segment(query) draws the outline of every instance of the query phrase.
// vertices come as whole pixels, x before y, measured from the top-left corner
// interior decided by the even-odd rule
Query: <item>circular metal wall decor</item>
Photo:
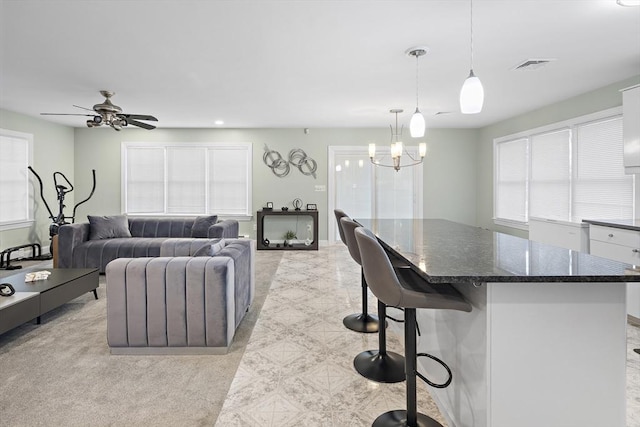
[[[288,175],[290,171],[290,167],[288,162],[282,158],[281,154],[277,151],[268,149],[265,145],[265,152],[263,155],[263,161],[272,171],[276,176],[281,177]]]
[[[289,152],[289,163],[298,168],[298,169],[303,175],[312,176],[315,178],[315,173],[317,169],[317,162],[313,159],[307,156],[303,150],[298,148],[299,149],[294,149]]]
[[[311,158],[300,148],[292,149],[289,153],[288,160],[283,158],[281,154],[277,151],[269,149],[265,144],[265,152],[263,155],[263,161],[267,167],[269,167],[275,175],[281,178],[287,176],[289,173],[292,165],[298,169],[303,175],[316,177],[317,166],[317,162]]]

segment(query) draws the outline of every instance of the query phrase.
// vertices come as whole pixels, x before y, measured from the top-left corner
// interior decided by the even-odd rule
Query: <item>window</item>
[[[501,138],[494,140],[494,152],[495,160],[494,217],[497,224],[525,228],[530,216],[577,222],[585,218],[600,219],[629,219],[634,217],[633,196],[634,177],[624,173],[623,158],[622,118],[621,110],[617,108]]]
[[[423,206],[423,166],[402,167],[399,171],[386,167],[373,167],[368,155],[368,146],[329,146],[328,182],[329,199],[328,220],[328,237],[333,240],[338,239],[337,224],[335,220],[333,211],[337,206],[353,218],[422,218]],[[413,156],[417,158],[417,147],[405,147]],[[381,151],[380,155],[385,155],[385,150],[380,147],[376,147]],[[387,161],[391,152],[386,152]]]
[[[122,144],[122,177],[123,211],[128,214],[181,215],[197,215],[210,213],[231,217],[248,217],[252,216],[251,197],[251,175],[252,143],[189,143],[169,143],[165,144],[151,143],[126,143]]]
[[[28,167],[31,162],[33,135],[8,130],[0,129],[0,230],[24,227],[28,227],[33,219],[33,214],[30,199],[29,172]]]

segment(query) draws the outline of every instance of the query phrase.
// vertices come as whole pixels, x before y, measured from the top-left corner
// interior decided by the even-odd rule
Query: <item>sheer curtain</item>
[[[329,210],[328,214],[329,228],[329,239],[339,240],[333,209],[340,208],[353,218],[420,218],[422,214],[422,169],[422,165],[401,168],[399,172],[391,168],[374,166],[368,156],[368,146],[353,146],[349,147],[331,146],[329,150]],[[417,150],[413,147],[406,148],[417,158]],[[385,151],[379,148],[379,153],[376,157],[385,155]]]

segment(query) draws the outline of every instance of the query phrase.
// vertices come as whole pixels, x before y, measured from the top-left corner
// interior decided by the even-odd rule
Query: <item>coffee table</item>
[[[0,279],[0,283],[10,283],[17,293],[9,297],[0,297],[0,334],[5,332],[21,324],[36,318],[37,324],[40,324],[42,315],[66,303],[87,292],[93,292],[95,299],[99,299],[96,292],[99,282],[99,274],[97,269],[74,269],[40,268],[39,270],[44,270],[52,272],[47,279],[30,282],[25,282],[25,276],[31,269]]]

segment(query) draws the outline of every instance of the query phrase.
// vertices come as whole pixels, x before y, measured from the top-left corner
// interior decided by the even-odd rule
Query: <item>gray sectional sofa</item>
[[[89,216],[89,222],[63,225],[59,228],[58,241],[58,268],[98,268],[100,273],[104,273],[108,263],[116,258],[158,257],[163,242],[170,238],[238,238],[238,222],[234,220],[217,221],[217,216],[168,218],[130,217],[117,215],[107,217]]]
[[[227,352],[236,330],[253,301],[255,285],[255,240],[238,239],[238,223],[234,220],[218,221],[216,216],[189,218],[151,218],[115,216],[88,216],[89,223],[64,225],[59,228],[58,241],[58,268],[98,268],[101,273],[106,273],[107,303],[107,340],[113,354],[218,354]]]

